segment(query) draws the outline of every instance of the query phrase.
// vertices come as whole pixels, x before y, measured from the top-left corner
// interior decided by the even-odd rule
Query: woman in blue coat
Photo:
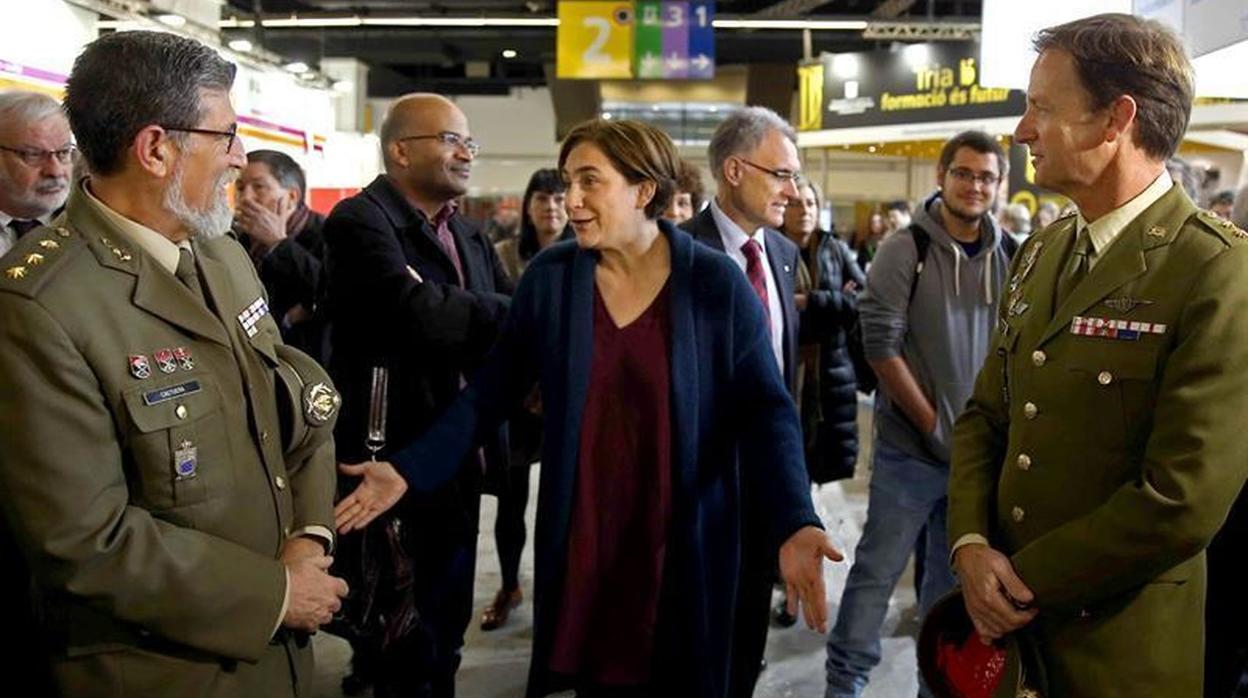
[[[392,460],[341,467],[364,482],[336,508],[340,532],[360,528],[396,502],[408,486],[429,490],[452,475],[461,458],[540,383],[545,431],[535,542],[534,644],[528,693],[531,697],[573,688],[579,695],[726,696],[745,501],[768,513],[762,534],[773,545],[794,613],[800,599],[808,625],[823,632],[827,612],[821,560],[842,558],[829,542],[812,507],[798,418],[771,352],[762,305],[734,263],[658,218],[673,194],[678,164],[675,148],[662,132],[640,122],[595,120],[575,128],[562,145],[559,165],[569,184],[567,206],[577,242],[556,244],[533,259],[514,296],[501,341],[463,395],[427,433]]]

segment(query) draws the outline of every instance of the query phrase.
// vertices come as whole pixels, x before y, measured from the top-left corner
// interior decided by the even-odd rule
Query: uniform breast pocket
[[[1076,391],[1070,398],[1085,400],[1083,408],[1089,410],[1089,423],[1112,429],[1096,430],[1102,438],[1108,438],[1111,433],[1121,435],[1121,440],[1114,445],[1129,449],[1140,448],[1150,429],[1156,388],[1159,357],[1156,348],[1133,345],[1108,343],[1096,351],[1081,351],[1070,359],[1072,376],[1076,383]]]
[[[133,500],[149,508],[157,510],[187,506],[225,495],[232,489],[234,482],[222,397],[209,376],[182,374],[179,381],[161,385],[146,385],[129,390],[123,396],[130,421],[128,437],[132,456],[130,492]]]

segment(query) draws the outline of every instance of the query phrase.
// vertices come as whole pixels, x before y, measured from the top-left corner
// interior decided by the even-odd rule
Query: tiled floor
[[[484,634],[473,623],[467,635],[463,663],[458,678],[458,695],[464,698],[517,698],[523,695],[532,632],[530,603],[524,603],[513,613],[506,627]],[[768,668],[761,676],[754,698],[822,697],[824,680],[824,638],[799,624],[789,629],[771,628],[767,650]],[[884,661],[872,675],[865,698],[902,698],[916,695],[914,638],[918,631],[913,587],[908,570],[892,599],[884,633]],[[847,554],[847,561],[825,567],[831,605],[830,612],[834,615],[866,513],[868,469],[864,452],[855,479],[818,488],[813,495],[821,516],[838,547]],[[478,552],[478,574],[475,592],[477,612],[488,603],[501,583],[492,532],[495,513],[495,498],[483,497]],[[318,670],[315,698],[339,698],[339,683],[349,656],[349,647],[339,639],[323,633],[314,638]],[[526,596],[531,591],[532,545],[528,545],[522,562],[521,575]],[[869,414],[862,408],[860,421],[865,437],[869,434]],[[538,470],[534,467],[531,494],[536,499]],[[532,531],[533,503],[527,511]]]

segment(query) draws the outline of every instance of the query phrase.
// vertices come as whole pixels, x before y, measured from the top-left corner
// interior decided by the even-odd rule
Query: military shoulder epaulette
[[[43,226],[26,235],[5,255],[0,263],[0,290],[33,297],[46,280],[53,274],[53,270],[67,258],[70,252],[85,245],[83,238],[64,226]]]
[[[1213,232],[1230,244],[1243,244],[1248,238],[1248,233],[1238,227],[1231,222],[1207,210],[1199,209],[1195,217]]]

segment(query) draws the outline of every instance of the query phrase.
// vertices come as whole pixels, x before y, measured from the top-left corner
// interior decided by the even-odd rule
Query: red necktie
[[[766,282],[765,272],[763,265],[761,247],[755,239],[749,239],[741,248],[747,260],[746,270],[747,278],[761,301],[767,318],[770,323],[770,314],[769,297]]]

